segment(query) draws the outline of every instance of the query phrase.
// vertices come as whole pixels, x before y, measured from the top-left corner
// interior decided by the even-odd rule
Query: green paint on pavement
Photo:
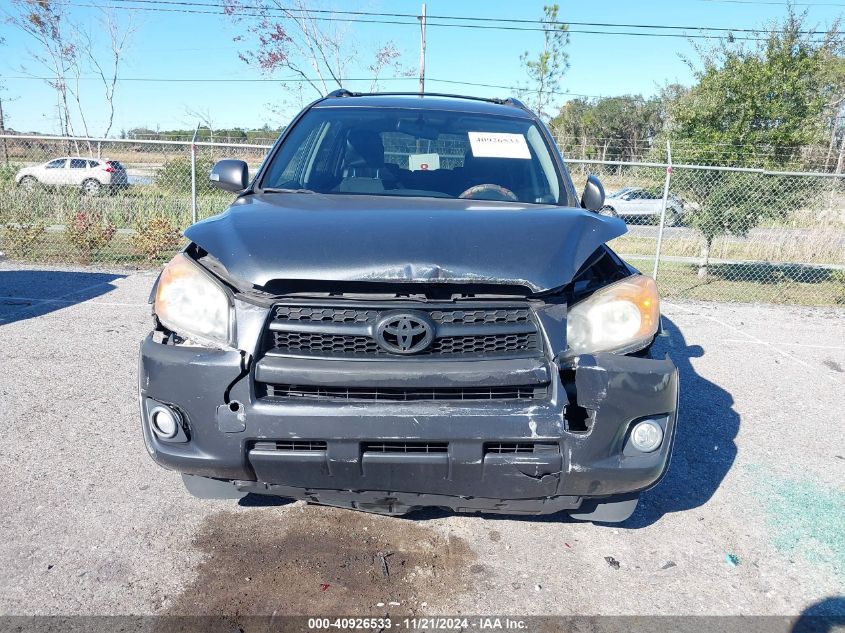
[[[811,480],[802,478],[784,478],[772,471],[760,466],[749,466],[747,470],[754,480],[754,494],[761,500],[767,515],[767,527],[773,538],[773,544],[779,551],[792,555],[798,554],[812,564],[831,566],[835,573],[845,576],[845,491],[824,487]]]

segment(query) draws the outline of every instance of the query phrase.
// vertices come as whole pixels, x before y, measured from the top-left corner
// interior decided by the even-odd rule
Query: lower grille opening
[[[255,442],[253,448],[257,450],[274,451],[327,451],[327,441],[297,440],[277,440],[275,441],[261,441]]]
[[[551,443],[497,442],[493,443],[488,443],[484,445],[484,454],[532,454],[536,452],[543,452],[554,451],[558,449],[558,445]]]
[[[336,387],[305,385],[265,384],[265,398],[272,399],[362,400],[397,401],[447,400],[459,401],[482,400],[530,400],[546,398],[547,393],[546,386],[465,387],[451,388],[393,388],[371,387]]]
[[[391,453],[448,453],[448,443],[444,442],[398,442],[365,442],[361,444],[362,452]]]

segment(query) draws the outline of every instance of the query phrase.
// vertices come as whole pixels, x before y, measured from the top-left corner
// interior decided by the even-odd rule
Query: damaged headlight
[[[230,338],[230,300],[222,286],[189,257],[180,253],[173,258],[165,267],[158,282],[154,305],[154,312],[163,325],[181,336],[202,343],[218,345],[228,345]]]
[[[567,356],[606,351],[631,352],[645,347],[657,332],[659,321],[659,299],[656,284],[652,278],[640,274],[606,286],[595,292],[588,298],[570,307],[567,316]]]

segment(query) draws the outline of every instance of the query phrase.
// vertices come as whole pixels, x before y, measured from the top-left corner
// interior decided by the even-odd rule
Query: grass
[[[845,272],[797,265],[745,264],[729,264],[711,265],[707,279],[699,279],[696,265],[667,262],[661,262],[657,280],[661,295],[667,299],[680,299],[817,306],[845,306]],[[650,274],[654,258],[628,258],[631,264]]]
[[[781,235],[768,235],[764,238],[742,239],[731,236],[720,237],[715,240],[711,248],[711,257],[717,259],[767,261],[779,263],[802,262],[808,264],[845,264],[845,249],[840,242],[843,232],[824,229],[819,229],[816,233],[797,233],[785,230]],[[704,239],[696,233],[690,236],[678,237],[664,237],[661,248],[662,255],[671,256],[700,257]],[[653,256],[656,245],[656,237],[623,236],[614,240],[610,244],[615,251],[622,253]]]
[[[88,197],[73,189],[41,190],[26,192],[16,188],[0,190],[0,223],[25,223],[36,217],[47,225],[65,225],[76,213],[96,211],[117,228],[132,228],[137,220],[151,214],[163,214],[171,218],[176,225],[183,228],[189,226],[191,219],[191,204],[190,193],[173,193],[153,187],[131,187],[126,191],[95,197]],[[197,196],[197,218],[202,219],[221,212],[233,201],[233,196],[224,192],[214,191]]]
[[[709,278],[698,279],[696,264],[662,261],[658,281],[664,296],[670,298],[810,305],[845,305],[845,272],[825,269],[823,264],[845,264],[845,253],[839,241],[845,229],[840,222],[817,216],[815,226],[806,217],[800,223],[806,230],[796,232],[793,225],[767,228],[784,228],[781,233],[771,232],[752,240],[721,236],[712,244],[711,257],[715,259],[753,260],[765,263],[711,265]],[[190,191],[169,191],[157,185],[134,186],[119,194],[90,198],[70,189],[26,193],[13,186],[0,187],[0,224],[26,224],[36,218],[47,226],[68,224],[75,214],[82,212],[98,212],[118,229],[134,229],[139,219],[163,215],[171,219],[174,227],[183,228],[191,223]],[[119,232],[106,247],[94,254],[91,264],[111,266],[147,267],[160,265],[172,255],[172,250],[163,251],[151,261],[139,253],[137,239],[127,232]],[[50,230],[42,234],[34,245],[15,257],[23,261],[45,263],[78,263],[83,260],[61,231]],[[613,241],[610,245],[618,252],[631,255],[632,263],[647,272],[651,272],[655,238],[626,235]],[[665,256],[699,257],[703,240],[697,232],[690,231],[681,236],[664,237],[662,252]],[[212,190],[198,196],[198,219],[222,212],[232,200],[231,194]],[[803,262],[817,266],[804,266],[789,262]]]
[[[153,268],[163,265],[174,255],[175,251],[163,251],[154,259],[150,260],[138,252],[132,235],[122,234],[117,234],[104,248],[93,253],[91,261],[86,263],[91,265],[110,266],[133,268]],[[84,263],[81,254],[68,242],[63,234],[59,232],[48,232],[43,234],[36,244],[26,253],[14,258],[20,262],[65,264],[72,263]]]
[[[658,283],[662,296],[668,299],[686,299],[731,302],[765,303],[816,306],[845,306],[845,273],[796,265],[781,266],[760,264],[746,265],[711,265],[709,279],[698,279],[696,265],[662,262],[659,270]],[[132,236],[119,233],[105,248],[94,254],[91,264],[105,266],[119,266],[137,268],[158,267],[167,261],[173,253],[163,252],[151,262],[137,253]],[[61,233],[46,233],[22,260],[41,263],[59,263],[80,262],[80,256],[65,240]],[[650,274],[653,259],[630,258],[630,263]]]

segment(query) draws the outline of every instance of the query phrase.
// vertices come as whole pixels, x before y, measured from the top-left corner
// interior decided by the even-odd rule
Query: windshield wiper
[[[318,192],[305,188],[264,188],[261,193],[286,193],[309,194],[313,194]]]

